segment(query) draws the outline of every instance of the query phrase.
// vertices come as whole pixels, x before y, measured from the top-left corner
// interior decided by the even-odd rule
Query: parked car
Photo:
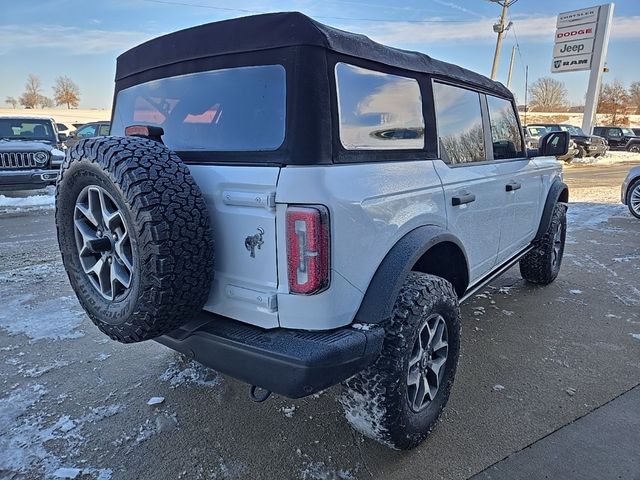
[[[527,148],[537,150],[539,146],[540,139],[550,132],[549,130],[544,127],[536,126],[527,126],[524,128],[525,134],[525,141]],[[558,156],[557,159],[566,163],[571,163],[574,158],[579,154],[579,149],[575,141],[571,140],[567,154],[562,156]]]
[[[623,204],[627,205],[632,215],[640,219],[640,165],[631,169],[623,182],[621,190],[621,200]]]
[[[71,147],[81,139],[99,136],[105,136],[109,135],[110,127],[110,122],[105,121],[103,122],[93,122],[81,125],[76,131],[71,133],[65,143],[67,147]]]
[[[530,127],[543,127],[552,132],[563,131],[569,132],[572,140],[576,143],[578,150],[576,157],[580,158],[585,157],[598,157],[604,155],[607,151],[609,147],[606,140],[602,136],[585,134],[581,128],[579,127],[567,124],[537,123],[535,124],[531,124]]]
[[[55,122],[49,118],[18,116],[0,116],[0,191],[9,190],[37,189],[55,183],[65,154],[59,148],[59,142],[63,137],[59,137]]]
[[[153,39],[118,56],[111,136],[83,139],[69,151],[58,186],[56,220],[60,252],[73,289],[92,321],[110,338],[127,343],[153,339],[208,366],[249,383],[253,400],[264,401],[272,391],[292,398],[305,397],[342,381],[340,401],[349,422],[363,433],[392,448],[409,449],[423,441],[435,425],[449,397],[460,349],[460,302],[517,263],[525,281],[549,285],[559,274],[565,243],[568,190],[555,157],[567,154],[570,137],[565,131],[546,134],[533,161],[528,157],[513,95],[505,86],[471,71],[417,53],[386,47],[364,37],[323,25],[299,13],[275,13],[206,24]]]
[[[611,126],[598,126],[594,128],[594,133],[607,139],[609,145],[612,150],[624,150],[636,153],[640,153],[640,137],[630,128]]]
[[[539,149],[539,141],[542,136],[549,132],[545,127],[539,126],[529,126],[531,125],[525,127],[525,140],[527,148],[532,149]]]

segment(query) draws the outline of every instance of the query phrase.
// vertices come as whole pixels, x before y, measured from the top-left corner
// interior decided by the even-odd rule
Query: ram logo
[[[554,60],[554,68],[560,68],[560,67],[562,63],[560,60],[556,60],[555,62]]]

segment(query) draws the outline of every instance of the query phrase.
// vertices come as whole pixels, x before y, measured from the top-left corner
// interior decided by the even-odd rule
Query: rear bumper
[[[314,393],[336,384],[359,372],[376,360],[382,348],[384,332],[380,326],[373,326],[368,330],[355,329],[351,327],[315,332],[279,328],[267,330],[203,312],[199,317],[179,329],[155,339],[160,343],[182,353],[206,366],[251,384],[291,398],[300,398]]]
[[[56,182],[59,172],[58,170],[35,169],[29,170],[0,170],[0,190],[15,190],[28,189],[43,188]]]

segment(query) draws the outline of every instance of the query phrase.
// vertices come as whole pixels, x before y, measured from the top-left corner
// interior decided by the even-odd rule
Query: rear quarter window
[[[123,135],[127,126],[137,124],[160,126],[164,131],[163,141],[170,148],[177,151],[267,151],[276,150],[284,143],[285,133],[286,89],[286,71],[280,64],[225,69],[177,76],[151,81],[122,90],[118,93],[111,131],[112,135]]]
[[[419,84],[415,79],[374,71],[344,63],[337,63],[335,68],[338,102],[339,128],[340,142],[346,150],[399,150],[424,148],[425,125],[422,110],[422,99]]]

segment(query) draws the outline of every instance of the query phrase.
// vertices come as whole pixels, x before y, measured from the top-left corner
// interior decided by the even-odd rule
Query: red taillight
[[[329,233],[328,212],[326,208],[321,206],[306,207],[290,206],[286,212],[288,277],[290,292],[298,294],[312,294],[317,293],[327,287],[329,283]]]

